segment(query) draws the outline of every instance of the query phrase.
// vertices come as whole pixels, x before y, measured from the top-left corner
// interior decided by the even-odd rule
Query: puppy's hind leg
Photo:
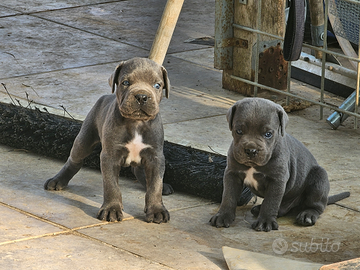
[[[91,154],[94,148],[99,142],[99,138],[97,133],[95,129],[88,125],[87,125],[85,121],[80,131],[75,140],[68,159],[61,170],[54,177],[49,179],[45,182],[44,187],[47,190],[61,190],[67,186],[69,182],[75,174],[79,171],[82,166],[84,158]]]
[[[301,206],[304,210],[299,213],[296,219],[296,223],[300,225],[306,226],[310,226],[314,225],[319,217],[323,212],[327,204],[330,187],[326,171],[322,167],[318,166],[313,168],[312,168],[308,175],[308,179],[306,181],[310,183],[307,187],[304,192],[304,198],[303,202]]]

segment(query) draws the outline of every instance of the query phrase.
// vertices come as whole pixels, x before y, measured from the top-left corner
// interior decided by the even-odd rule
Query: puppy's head
[[[123,62],[122,62],[116,67],[114,72],[109,79],[109,84],[112,88],[112,92],[116,92],[117,99],[120,112],[123,117],[136,120],[147,121],[155,118],[159,111],[159,104],[162,98],[164,90],[167,98],[169,97],[170,85],[166,69],[150,59],[144,58],[134,58]]]
[[[277,142],[282,137],[286,135],[285,129],[288,122],[288,116],[281,106],[271,101],[260,98],[246,98],[237,102],[228,110],[227,119],[233,138],[233,153],[236,160],[241,164],[252,167],[255,166],[263,166],[267,164],[271,157]]]

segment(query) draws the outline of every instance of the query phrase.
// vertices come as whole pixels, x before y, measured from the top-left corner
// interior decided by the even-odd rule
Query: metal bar
[[[330,54],[341,57],[351,60],[356,61],[360,61],[358,60],[360,59],[356,58],[343,54],[328,50],[325,50],[320,47],[321,48],[313,46],[309,44],[303,44],[303,47],[305,47],[313,49],[317,49],[319,51],[326,52],[324,53]]]
[[[360,4],[359,0],[342,0],[353,4]]]
[[[336,111],[330,115],[327,119],[327,123],[334,129],[337,129],[340,125],[342,123],[349,117],[349,114],[347,113],[340,113]],[[339,108],[344,110],[347,111],[354,111],[356,103],[356,99],[355,101],[356,95],[356,91],[354,91],[342,104]]]
[[[333,63],[326,63],[325,66],[326,69],[338,74],[342,75],[348,78],[356,80],[357,76],[357,72],[355,71]],[[318,59],[315,58],[315,56],[302,52],[300,58],[303,62],[308,62],[312,64],[313,65],[320,67],[322,66],[322,62]]]
[[[341,57],[351,60],[355,61],[359,61],[359,59],[357,58],[351,57],[343,54],[328,50],[326,49],[325,51],[323,48],[314,46],[307,44],[303,44],[303,47],[305,47],[316,50],[321,51],[325,53],[330,54]],[[255,33],[258,33],[275,39],[284,40],[284,38],[279,36],[264,32],[254,29],[244,26],[242,26],[237,24],[233,24],[233,27],[243,30]]]
[[[360,80],[360,26],[359,29],[359,37],[358,50],[358,54],[359,62],[357,64],[357,79],[356,92],[355,109],[354,113],[358,113],[359,100],[359,96]],[[358,118],[356,117],[355,116],[354,129],[357,129],[358,125]]]
[[[291,93],[291,92],[290,88],[291,89],[290,85],[291,79],[291,60],[288,64],[288,69],[287,84],[287,92],[290,93]],[[289,96],[286,96],[286,104],[287,106],[291,103],[290,102]]]
[[[324,103],[324,99],[325,81],[325,72],[326,56],[327,54],[323,52],[322,55],[322,62],[321,79],[320,102],[323,103]],[[324,26],[324,36],[323,49],[326,50],[327,50],[327,22]],[[327,18],[328,18],[328,7],[329,3],[328,0],[325,0],[325,13],[324,17]],[[324,119],[323,118],[323,108],[321,105],[320,110],[320,120]]]
[[[270,37],[274,38],[275,39],[279,39],[283,40],[285,38],[275,35],[265,32],[261,31],[257,29],[252,29],[252,28],[240,25],[234,23],[233,26],[233,27],[238,29],[247,31],[260,34]]]
[[[286,92],[270,87],[260,84],[254,82],[249,80],[245,79],[232,75],[230,75],[231,78],[239,81],[247,83],[251,85],[260,87],[267,90],[275,92],[280,94],[299,99],[310,102],[310,103],[321,106],[338,111],[339,112],[351,115],[351,116],[360,117],[358,114],[341,109],[337,107],[309,99],[306,98],[295,94]]]
[[[258,33],[256,33],[257,38],[256,43],[255,70],[255,81],[256,85],[258,82],[259,70],[259,57],[260,45],[261,19],[261,10],[262,0],[258,1],[257,2],[257,24],[256,22]],[[258,89],[258,87],[256,86],[254,88],[254,97],[257,97]]]

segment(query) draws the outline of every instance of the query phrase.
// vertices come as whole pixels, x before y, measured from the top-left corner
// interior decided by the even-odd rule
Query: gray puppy
[[[332,203],[349,196],[348,191],[328,198],[330,187],[326,171],[320,167],[313,156],[303,144],[293,137],[285,132],[285,128],[288,122],[288,116],[281,106],[271,101],[260,98],[246,98],[237,102],[228,110],[227,119],[233,138],[227,157],[227,166],[225,170],[223,182],[224,187],[221,205],[218,213],[209,220],[214,227],[228,227],[234,221],[237,203],[244,185],[248,186],[254,194],[264,198],[263,203],[255,207],[250,211],[259,218],[252,225],[253,229],[260,231],[267,231],[279,229],[276,218],[284,215],[297,206],[300,212],[295,219],[297,223],[304,226],[314,225],[316,221],[323,212],[327,204]]]
[[[146,188],[145,205],[146,221],[158,223],[167,222],[170,218],[169,214],[162,202],[163,178],[165,167],[165,160],[163,152],[164,135],[162,121],[159,112],[159,105],[165,89],[166,97],[169,97],[170,84],[166,69],[153,61],[145,58],[136,58],[119,63],[109,81],[113,94],[102,96],[96,103],[87,116],[82,125],[81,129],[74,142],[69,158],[58,174],[46,181],[44,186],[46,190],[60,190],[67,186],[69,181],[81,168],[84,158],[91,154],[96,144],[101,143],[102,149],[100,156],[100,165],[103,179],[104,195],[104,201],[97,216],[99,220],[116,221],[121,221],[123,217],[122,208],[122,198],[118,181],[121,167],[134,166],[133,171],[137,178]],[[173,192],[171,185],[164,185],[164,193],[168,194]]]

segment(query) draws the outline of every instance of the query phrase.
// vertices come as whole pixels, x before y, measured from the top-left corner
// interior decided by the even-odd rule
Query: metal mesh
[[[352,0],[351,2],[344,0],[331,0],[329,4],[329,13],[336,17],[334,25],[332,25],[335,35],[342,37],[346,39],[355,44],[359,44],[359,34],[360,12],[360,0]]]

